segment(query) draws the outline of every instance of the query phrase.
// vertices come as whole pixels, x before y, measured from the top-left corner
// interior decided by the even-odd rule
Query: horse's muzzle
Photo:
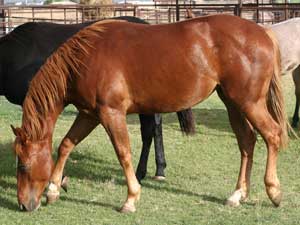
[[[27,203],[20,203],[19,206],[20,210],[23,211],[31,212],[37,210],[40,206],[40,204],[41,206],[40,201],[36,201],[33,199],[32,199]]]

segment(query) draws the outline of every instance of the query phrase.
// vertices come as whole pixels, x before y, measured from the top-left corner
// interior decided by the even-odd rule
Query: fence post
[[[64,8],[64,24],[66,24],[66,8]]]
[[[234,15],[241,17],[242,13],[242,0],[239,0],[237,5],[235,5],[234,10]]]
[[[256,23],[260,22],[259,21],[259,16],[260,18],[259,13],[259,0],[256,0],[256,8],[257,6],[256,13]]]
[[[137,6],[134,6],[134,11],[133,16],[136,17]]]
[[[7,22],[8,26],[8,31],[9,33],[12,29],[11,13],[11,9],[9,6],[8,11],[8,18]]]
[[[75,7],[76,13],[76,24],[78,24],[79,23],[78,18],[78,7]]]
[[[85,14],[84,16],[85,12],[85,7],[83,5],[81,9],[82,9],[82,23],[86,22],[85,21]]]
[[[32,7],[32,22],[35,22],[34,16],[35,17],[34,7]]]
[[[176,0],[176,21],[179,21],[180,19],[180,13],[179,4],[179,0]]]
[[[285,0],[285,20],[287,20],[289,16],[288,15],[288,7],[287,2],[288,4],[287,0]]]
[[[4,0],[0,0],[0,5],[1,9],[0,14],[1,21],[0,21],[2,29],[1,28],[2,32],[1,30],[1,36],[5,34],[5,12],[4,8],[1,7],[4,7]]]

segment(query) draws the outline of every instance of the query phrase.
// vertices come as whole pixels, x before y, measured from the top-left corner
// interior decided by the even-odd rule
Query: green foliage
[[[141,201],[137,204],[137,213],[125,215],[116,212],[125,199],[127,190],[125,184],[125,180],[111,144],[102,127],[98,128],[74,150],[67,163],[66,173],[70,178],[70,184],[68,193],[62,192],[60,200],[52,205],[48,206],[43,205],[37,212],[25,213],[18,211],[16,195],[15,163],[12,151],[12,143],[14,138],[9,126],[11,124],[20,125],[22,113],[20,107],[11,105],[2,97],[0,103],[0,224],[135,224],[218,224],[222,225],[261,224],[265,225],[286,224],[298,224],[300,220],[300,186],[299,175],[300,167],[299,140],[292,139],[288,149],[280,152],[278,167],[278,173],[284,194],[282,206],[278,208],[273,207],[266,194],[263,181],[266,159],[266,147],[260,137],[256,146],[252,175],[251,191],[249,200],[237,208],[224,207],[224,202],[234,189],[239,169],[240,157],[235,138],[231,131],[226,111],[221,101],[214,94],[206,101],[194,108],[197,122],[197,134],[193,137],[183,137],[179,131],[178,121],[175,114],[164,115],[163,122],[165,148],[168,165],[166,172],[167,180],[160,183],[152,180],[155,170],[153,148],[151,151],[147,178],[143,182]],[[141,145],[138,117],[130,114],[128,121],[133,157],[135,167],[139,157]],[[70,126],[75,116],[75,111],[73,107],[68,107],[58,121],[54,137],[55,150]],[[291,77],[284,77],[284,86],[288,116],[292,115],[294,104],[293,87]]]

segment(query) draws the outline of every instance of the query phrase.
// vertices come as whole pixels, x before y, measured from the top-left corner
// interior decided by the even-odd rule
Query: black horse
[[[18,27],[10,33],[0,39],[0,95],[4,95],[11,103],[22,105],[24,99],[26,95],[30,81],[49,56],[63,43],[69,38],[83,28],[94,22],[90,22],[79,24],[65,25],[41,22],[39,23],[29,22]],[[141,133],[143,144],[141,155],[136,174],[140,182],[146,175],[148,157],[153,137],[155,146],[156,170],[155,178],[163,178],[166,165],[163,146],[162,127],[162,117],[158,114],[153,115],[139,115],[141,126]],[[190,109],[177,113],[182,132],[189,134],[194,134],[194,121],[192,113]],[[113,19],[120,19],[137,23],[148,23],[143,20],[133,17],[119,17]]]

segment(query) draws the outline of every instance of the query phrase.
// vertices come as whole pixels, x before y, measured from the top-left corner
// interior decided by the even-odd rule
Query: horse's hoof
[[[239,189],[235,191],[234,192],[227,200],[225,204],[228,206],[232,207],[236,207],[240,206],[240,201],[243,201],[241,200],[246,199],[247,195],[245,193],[242,189]]]
[[[135,206],[130,204],[124,204],[123,206],[119,211],[119,212],[124,213],[134,213],[136,210]]]
[[[235,207],[239,207],[240,205],[240,201],[232,201],[231,199],[227,199],[226,203],[225,204],[226,206]]]
[[[51,204],[58,200],[59,198],[59,194],[48,194],[47,192],[46,200],[46,204]]]
[[[165,176],[155,176],[154,175],[153,180],[160,181],[164,181],[166,179]]]
[[[66,192],[67,192],[69,182],[69,178],[67,176],[63,176],[61,184],[61,188]]]
[[[59,191],[57,187],[54,183],[50,183],[49,187],[48,188],[47,195],[46,193],[47,204],[50,204],[54,202],[59,199],[59,195],[60,195]]]
[[[270,198],[275,207],[279,207],[282,199],[282,193],[281,192],[274,197]]]
[[[279,195],[272,199],[271,200],[275,207],[279,207],[282,199],[282,194]]]

